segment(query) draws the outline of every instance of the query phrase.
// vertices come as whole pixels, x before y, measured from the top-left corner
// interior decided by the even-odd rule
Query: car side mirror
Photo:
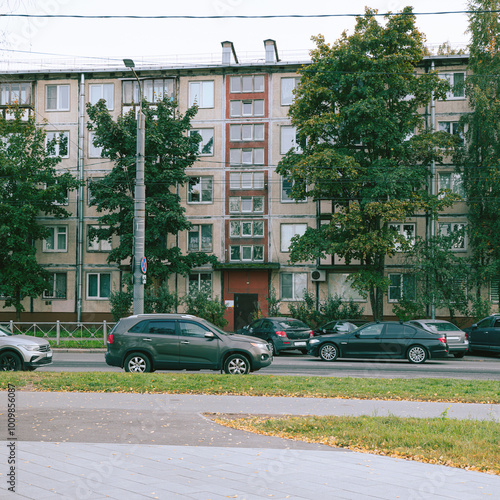
[[[471,328],[476,329],[478,327],[477,324],[473,324],[471,327]]]
[[[204,336],[206,338],[211,340],[215,338],[215,336],[213,332],[206,332]]]
[[[326,329],[322,329],[322,332],[325,333],[328,331]]]
[[[251,334],[254,330],[253,328],[248,328],[248,330]]]

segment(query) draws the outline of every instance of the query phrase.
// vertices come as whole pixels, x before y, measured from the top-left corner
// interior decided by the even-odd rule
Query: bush
[[[177,294],[169,292],[167,284],[164,284],[155,288],[149,288],[145,296],[144,310],[148,313],[172,313],[176,311],[179,300]]]
[[[111,311],[114,321],[118,321],[120,319],[131,315],[133,298],[133,294],[132,291],[119,291],[117,292],[112,292],[110,296]]]
[[[182,301],[186,306],[186,313],[194,315],[207,320],[219,327],[222,328],[229,322],[224,317],[227,306],[217,297],[216,299],[210,299],[206,292],[200,291],[195,292],[191,292],[182,299]]]

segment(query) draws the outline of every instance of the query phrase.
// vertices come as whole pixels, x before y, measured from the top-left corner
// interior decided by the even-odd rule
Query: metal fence
[[[91,341],[96,341],[104,346],[106,345],[107,337],[108,333],[115,324],[104,321],[99,323],[75,322],[40,322],[38,323],[10,321],[2,325],[14,334],[20,334],[29,335],[46,339],[58,346],[70,341],[75,341],[83,345]]]

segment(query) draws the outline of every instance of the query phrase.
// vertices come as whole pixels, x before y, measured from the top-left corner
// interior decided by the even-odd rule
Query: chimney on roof
[[[265,63],[269,63],[271,64],[280,61],[277,48],[276,41],[271,39],[266,39],[265,41],[264,39],[265,53]]]
[[[233,44],[230,40],[221,42],[222,48],[222,64],[225,65],[238,64],[238,59]]]

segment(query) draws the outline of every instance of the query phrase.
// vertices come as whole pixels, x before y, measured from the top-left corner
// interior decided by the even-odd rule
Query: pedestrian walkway
[[[459,404],[291,398],[180,395],[19,392],[17,396],[15,494],[8,491],[7,462],[9,450],[7,441],[2,443],[0,457],[0,499],[119,499],[123,500],[184,498],[201,500],[238,499],[462,499],[499,498],[500,476],[332,448],[326,446],[257,435],[220,426],[202,416],[204,412],[274,414],[304,414],[432,416],[485,419],[500,421],[500,405],[463,405]]]

